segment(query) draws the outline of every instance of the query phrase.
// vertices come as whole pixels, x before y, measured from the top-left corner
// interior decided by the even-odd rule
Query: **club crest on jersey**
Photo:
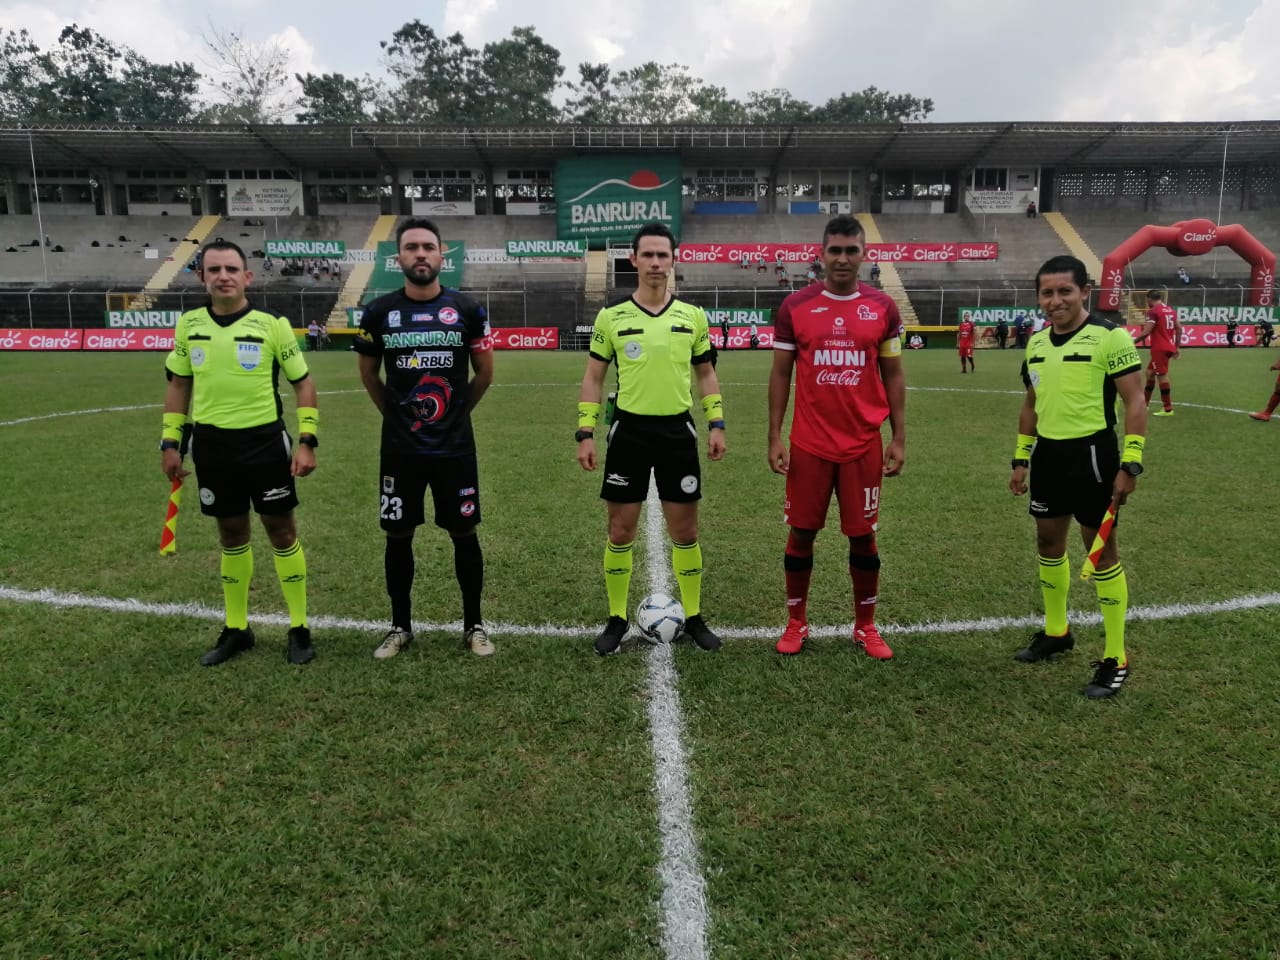
[[[401,325],[401,315],[399,310],[393,310],[388,313],[387,320],[387,328],[399,328]]]
[[[869,305],[862,304],[857,307],[857,315],[859,319],[867,320],[871,320],[875,319],[875,313]]]
[[[468,518],[474,515],[476,508],[474,501],[466,500],[460,506],[460,511],[461,515]]]
[[[447,306],[441,308],[438,313],[438,318],[440,322],[448,325],[452,325],[459,322],[459,315],[457,310],[452,307]]]
[[[257,368],[261,359],[261,344],[240,342],[237,345],[237,358],[240,366],[247,371],[251,371]]]

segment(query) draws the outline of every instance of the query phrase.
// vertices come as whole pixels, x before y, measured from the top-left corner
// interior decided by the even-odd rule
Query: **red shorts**
[[[843,463],[826,460],[791,445],[790,463],[786,478],[786,501],[784,505],[784,522],[795,528],[809,530],[823,530],[832,493],[836,495],[840,508],[841,532],[846,536],[866,536],[876,532],[881,483],[883,478],[883,449],[877,437],[864,456],[857,460]]]
[[[1147,368],[1152,372],[1158,375],[1167,375],[1169,371],[1169,363],[1174,354],[1170,351],[1151,348],[1150,361]]]
[[[959,356],[963,358],[972,358],[974,355],[974,348],[972,344],[963,344],[958,347]]]

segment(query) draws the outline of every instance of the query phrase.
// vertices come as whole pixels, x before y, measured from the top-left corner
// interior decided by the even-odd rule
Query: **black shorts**
[[[412,530],[425,522],[424,503],[426,491],[430,488],[433,499],[435,525],[450,532],[468,530],[481,522],[481,516],[477,458],[474,452],[456,456],[430,456],[406,455],[383,449],[380,460],[380,525],[383,530],[391,532]]]
[[[1095,529],[1099,527],[1113,496],[1114,480],[1119,468],[1119,449],[1115,433],[1109,429],[1088,437],[1068,440],[1038,440],[1031,458],[1029,487],[1030,495],[1029,513],[1034,517],[1043,519],[1072,515],[1083,526]]]
[[[601,499],[617,503],[638,503],[647,499],[651,472],[661,500],[668,502],[694,502],[701,499],[701,481],[697,431],[688,413],[670,416],[642,416],[619,410],[607,434],[608,442],[601,492]]]
[[[292,442],[282,423],[235,430],[195,425],[189,451],[195,469],[202,513],[223,519],[249,513],[250,504],[258,514],[275,515],[288,513],[298,505],[295,482],[291,474]]]

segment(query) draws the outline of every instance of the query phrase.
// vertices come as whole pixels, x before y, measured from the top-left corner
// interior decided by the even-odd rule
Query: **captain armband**
[[[1014,459],[1019,460],[1029,460],[1037,438],[1030,435],[1018,434],[1015,446]]]
[[[318,433],[318,408],[301,406],[297,408],[298,424],[298,431],[299,435],[309,434],[315,437]]]
[[[162,440],[181,441],[182,431],[188,420],[186,413],[165,412],[162,416]]]
[[[705,417],[708,422],[717,421],[723,422],[724,418],[722,394],[717,393],[704,396],[701,401]]]
[[[1129,435],[1125,434],[1120,460],[1124,462],[1141,464],[1145,443],[1145,437],[1140,435]]]
[[[594,429],[599,421],[601,406],[600,402],[578,401],[578,429]]]

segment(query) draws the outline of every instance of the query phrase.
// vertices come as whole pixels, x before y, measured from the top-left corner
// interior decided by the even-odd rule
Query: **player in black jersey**
[[[404,289],[380,297],[366,306],[353,348],[357,353],[361,381],[382,416],[380,464],[380,525],[386,533],[385,578],[392,609],[391,628],[373,654],[378,659],[392,658],[412,642],[411,595],[414,576],[413,538],[417,527],[425,522],[424,499],[428,487],[432,493],[435,524],[448,532],[454,546],[455,572],[462,593],[464,644],[479,657],[493,654],[495,649],[482,624],[483,557],[475,529],[481,519],[479,481],[471,414],[494,377],[492,343],[486,310],[470,297],[442,286],[438,280],[444,253],[438,227],[430,220],[411,217],[397,227],[398,260],[405,277]]]

